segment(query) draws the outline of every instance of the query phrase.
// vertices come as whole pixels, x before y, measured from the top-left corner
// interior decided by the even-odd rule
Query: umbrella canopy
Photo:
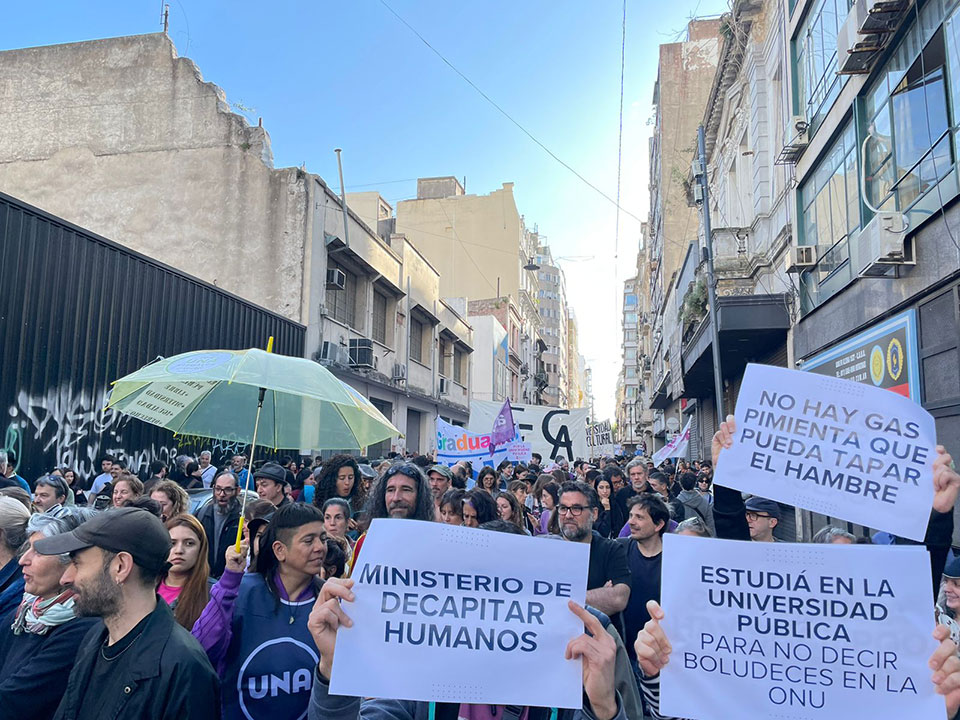
[[[260,388],[266,389],[260,420],[256,444],[275,448],[320,450],[362,448],[399,435],[399,431],[362,395],[317,363],[306,359],[273,354],[259,349],[195,351],[156,361],[113,383],[108,407],[182,435],[191,435],[248,443],[252,442]]]

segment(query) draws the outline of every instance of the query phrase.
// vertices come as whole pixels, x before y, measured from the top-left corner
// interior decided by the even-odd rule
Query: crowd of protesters
[[[760,542],[784,541],[777,530],[786,508],[770,500],[712,486],[713,466],[735,432],[731,417],[715,436],[712,460],[668,462],[658,467],[643,457],[603,457],[591,461],[543,460],[476,467],[464,461],[447,468],[425,456],[281,458],[251,467],[240,453],[216,465],[210,452],[178,457],[172,467],[154,461],[143,479],[114,457],[103,457],[98,476],[85,480],[63,466],[30,482],[15,473],[9,455],[0,461],[0,715],[19,718],[309,718],[313,720],[365,718],[546,720],[659,718],[659,673],[671,649],[660,622],[662,536],[668,532]],[[582,659],[584,696],[581,710],[452,705],[330,695],[329,682],[338,627],[352,622],[339,603],[353,598],[352,568],[356,566],[371,521],[380,517],[422,520],[590,545],[585,606],[569,605],[585,632],[571,640],[566,655]],[[926,541],[932,560],[939,649],[931,661],[938,690],[946,695],[949,718],[960,704],[960,556],[952,558],[953,509],[960,481],[942,447],[935,463],[935,496]],[[874,541],[845,527],[828,526],[817,532],[814,542],[857,543]],[[902,542],[883,534],[876,541]]]

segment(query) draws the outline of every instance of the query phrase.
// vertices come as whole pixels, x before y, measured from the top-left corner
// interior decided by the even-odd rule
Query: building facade
[[[431,419],[439,415],[463,423],[468,415],[472,329],[440,292],[440,274],[404,235],[381,233],[379,219],[370,224],[341,203],[322,178],[301,168],[274,168],[268,133],[232,112],[221,89],[205,80],[191,60],[179,57],[166,34],[154,34],[1,52],[0,57],[0,109],[7,128],[0,140],[0,189],[305,326],[304,355],[323,363],[373,401],[407,438],[370,450],[372,455],[396,447],[428,452],[435,442]]]
[[[678,307],[678,276],[691,244],[697,237],[697,209],[688,203],[690,152],[696,142],[696,131],[702,115],[693,109],[706,107],[719,60],[721,20],[717,18],[692,20],[688,25],[686,40],[660,46],[657,79],[652,97],[655,108],[654,129],[649,149],[650,185],[650,212],[643,234],[640,251],[646,258],[637,261],[638,269],[643,268],[645,288],[643,301],[638,299],[638,347],[640,340],[640,320],[649,323],[650,343],[649,354],[639,360],[642,369],[650,359],[649,371],[640,371],[646,377],[639,415],[640,433],[650,453],[663,446],[670,435],[678,431],[682,413],[684,387],[681,360],[682,335]]]
[[[541,243],[538,247],[535,264],[540,267],[537,271],[540,285],[539,294],[539,312],[542,323],[541,333],[546,347],[543,358],[547,379],[547,385],[542,394],[545,404],[558,407],[569,407],[571,402],[569,383],[568,308],[566,300],[566,285],[563,271],[553,259],[550,247],[540,237]]]

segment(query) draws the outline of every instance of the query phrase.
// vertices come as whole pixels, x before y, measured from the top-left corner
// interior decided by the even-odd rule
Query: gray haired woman
[[[48,514],[34,514],[26,524],[27,545],[19,560],[25,585],[21,602],[13,614],[0,619],[0,705],[4,717],[36,718],[41,719],[51,718],[60,702],[81,641],[91,627],[102,622],[97,618],[81,618],[76,616],[73,591],[60,585],[60,579],[69,556],[41,556],[33,551],[34,541],[73,530],[97,512],[87,508],[64,508],[59,517]]]

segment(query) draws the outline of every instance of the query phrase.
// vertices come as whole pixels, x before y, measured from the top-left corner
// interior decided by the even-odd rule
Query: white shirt
[[[205,488],[210,488],[217,471],[217,468],[211,464],[205,469],[201,471],[201,476],[204,489]]]
[[[99,493],[107,484],[112,482],[112,476],[108,471],[97,476],[92,483],[90,491],[91,496]]]

